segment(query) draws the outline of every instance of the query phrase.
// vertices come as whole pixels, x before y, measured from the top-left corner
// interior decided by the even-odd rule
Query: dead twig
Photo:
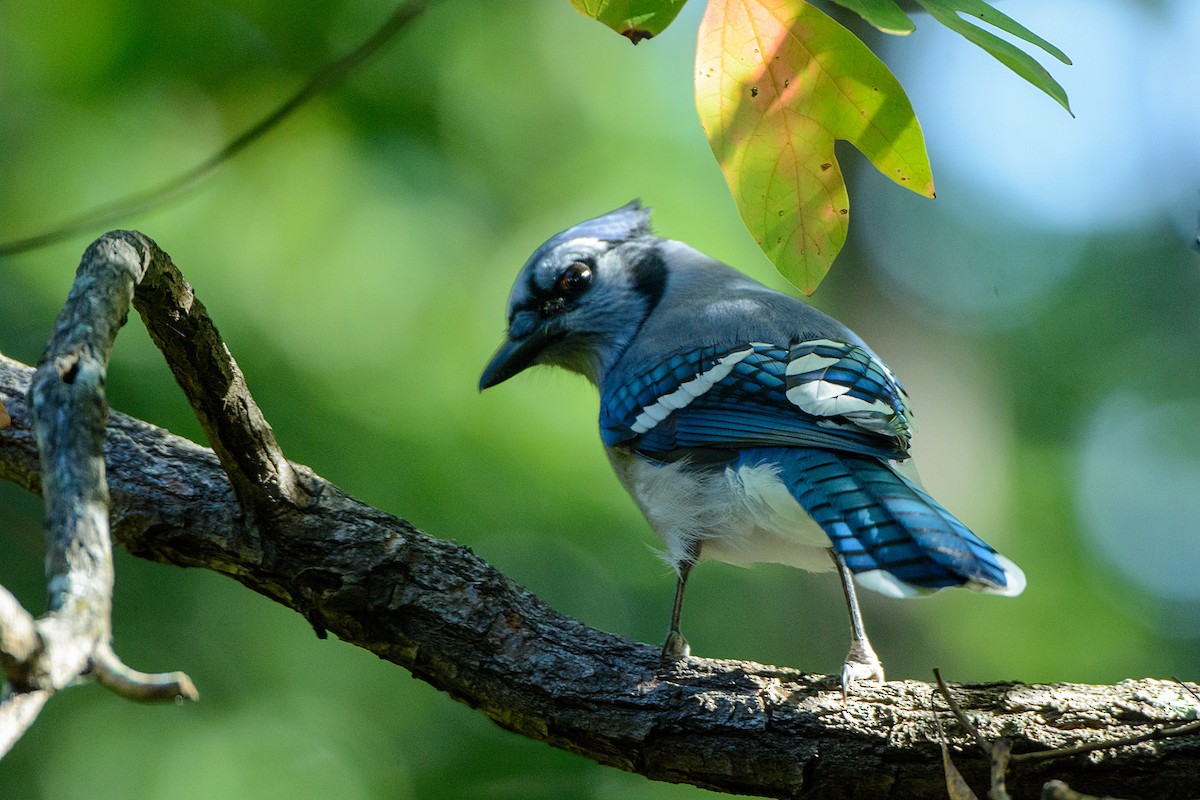
[[[991,745],[981,734],[977,728],[970,720],[952,695],[938,668],[934,668],[933,672],[939,691],[947,703],[950,709],[965,731],[971,735],[980,751],[986,756],[991,757]]]

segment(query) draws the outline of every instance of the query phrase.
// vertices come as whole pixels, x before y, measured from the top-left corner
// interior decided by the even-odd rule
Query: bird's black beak
[[[496,385],[512,377],[532,365],[543,348],[545,343],[541,337],[535,334],[520,340],[506,339],[485,367],[479,382],[480,391]]]

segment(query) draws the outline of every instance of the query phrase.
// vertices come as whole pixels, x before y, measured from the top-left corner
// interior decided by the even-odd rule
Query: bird
[[[537,364],[558,366],[585,376],[600,392],[600,437],[615,473],[661,541],[676,578],[676,590],[661,660],[670,664],[691,654],[679,624],[689,573],[700,558],[742,565],[771,561],[814,572],[836,571],[845,597],[852,642],[840,674],[843,694],[858,681],[885,681],[883,666],[866,635],[854,584],[890,597],[908,598],[955,586],[1009,597],[1022,593],[1027,579],[1019,567],[979,538],[925,490],[911,462],[913,415],[907,394],[885,363],[850,329],[802,300],[770,288],[682,242],[654,235],[648,210],[638,200],[573,226],[539,246],[518,273],[507,303],[507,334],[478,381],[482,392]]]

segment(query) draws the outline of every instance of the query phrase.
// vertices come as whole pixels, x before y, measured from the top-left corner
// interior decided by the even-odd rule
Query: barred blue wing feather
[[[856,344],[815,339],[784,346],[761,342],[750,342],[729,347],[712,346],[677,352],[622,384],[604,392],[601,409],[601,432],[606,445],[625,443],[646,454],[673,452],[681,448],[733,448],[763,446],[817,447],[896,459],[906,458],[910,431],[907,397],[888,369],[871,352]]]
[[[824,417],[841,417],[862,428],[901,439],[906,447],[911,439],[910,415],[907,395],[886,365],[863,347],[829,340],[799,342],[790,349],[787,370],[786,396],[798,407],[814,415]]]

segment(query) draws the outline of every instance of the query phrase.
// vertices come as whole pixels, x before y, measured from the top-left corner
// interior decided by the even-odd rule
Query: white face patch
[[[730,374],[735,366],[754,352],[753,347],[727,354],[717,361],[711,368],[682,383],[673,391],[661,397],[654,403],[643,408],[632,424],[630,429],[637,434],[644,434],[666,418],[674,410],[684,408]]]

